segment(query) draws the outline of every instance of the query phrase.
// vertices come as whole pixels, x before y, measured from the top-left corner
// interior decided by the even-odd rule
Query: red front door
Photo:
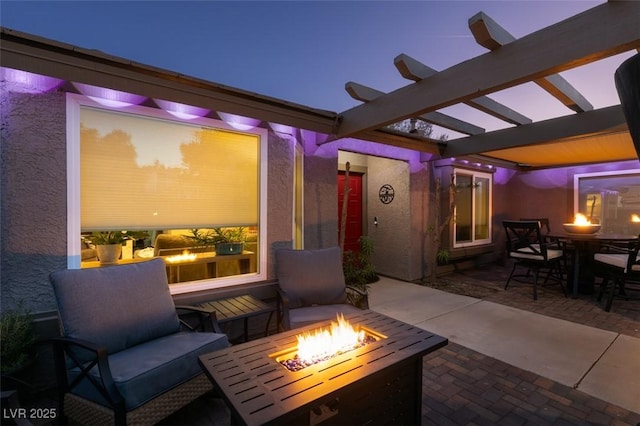
[[[348,197],[347,215],[345,233],[345,241],[344,250],[359,252],[359,245],[358,240],[362,233],[363,228],[362,223],[362,197],[362,189],[363,174],[350,172],[349,175],[349,185],[350,191]],[[341,228],[344,192],[344,180],[345,176],[344,172],[339,172],[338,177],[338,219],[339,233]]]

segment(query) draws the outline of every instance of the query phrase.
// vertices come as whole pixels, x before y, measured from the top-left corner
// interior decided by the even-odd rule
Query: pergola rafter
[[[464,103],[485,113],[511,124],[519,125],[531,123],[531,119],[504,105],[486,96],[476,98],[465,101]],[[394,64],[403,77],[414,81],[418,81],[430,77],[438,72],[417,60],[405,54],[400,54],[394,60]]]
[[[428,113],[415,117],[426,122],[432,124],[451,130],[468,135],[472,135],[484,133],[485,129],[442,113],[436,111]],[[384,92],[353,82],[349,82],[345,84],[345,89],[350,96],[355,99],[364,102],[369,102],[383,95]]]
[[[517,39],[483,12],[480,12],[469,19],[469,27],[478,44],[492,51],[513,42]],[[593,107],[586,98],[565,79],[558,74],[553,74],[543,78],[532,80],[534,82],[560,101],[566,106],[576,112],[591,111]]]
[[[500,48],[454,66],[341,113],[336,132],[336,137],[357,136],[407,118],[414,117],[452,105],[469,101],[484,95],[545,77],[640,47],[640,26],[637,21],[640,14],[640,2],[627,2],[611,1],[504,45]],[[486,152],[485,148],[473,146],[469,148],[470,153],[480,154]],[[518,145],[517,138],[513,136],[513,146]],[[506,130],[516,131],[519,127]]]

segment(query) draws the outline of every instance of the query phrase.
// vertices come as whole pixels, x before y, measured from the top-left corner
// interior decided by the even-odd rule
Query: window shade
[[[98,230],[196,228],[209,228],[217,226],[257,225],[259,212],[259,169],[260,136],[131,114],[81,107],[80,157],[81,161],[81,231]]]

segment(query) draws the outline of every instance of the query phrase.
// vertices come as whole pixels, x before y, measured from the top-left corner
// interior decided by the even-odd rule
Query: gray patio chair
[[[278,294],[278,313],[279,325],[286,330],[312,324],[316,322],[335,319],[338,313],[348,314],[363,309],[368,309],[368,301],[366,292],[350,286],[346,286],[342,263],[342,252],[338,246],[324,249],[308,250],[281,249],[276,252],[276,266],[279,285]],[[361,305],[356,307],[348,303],[347,291],[353,292],[361,296]]]
[[[226,335],[215,332],[197,332],[193,329],[205,323],[180,321],[168,286],[165,263],[159,258],[143,262],[100,268],[55,271],[50,276],[57,303],[62,337],[52,339],[59,397],[61,424],[69,417],[80,424],[154,424],[213,388],[198,363],[198,356],[229,346]],[[215,314],[206,313],[212,330],[219,330],[215,321]],[[205,313],[193,309],[198,316]]]
[[[538,279],[540,271],[547,271],[545,282],[551,279],[559,284],[566,298],[567,295],[563,281],[564,280],[563,271],[566,270],[564,247],[563,243],[558,241],[549,241],[545,239],[541,231],[541,223],[537,220],[531,221],[503,221],[503,225],[506,235],[506,248],[508,257],[514,261],[514,265],[504,288],[506,289],[513,278],[520,281],[524,278],[530,279],[530,272],[533,271],[533,299],[537,300]],[[526,274],[517,275],[515,272],[517,267],[523,267],[527,270]]]

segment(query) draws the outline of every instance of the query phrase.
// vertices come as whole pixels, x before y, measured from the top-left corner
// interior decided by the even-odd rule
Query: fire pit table
[[[350,323],[359,327],[372,337],[373,342],[295,371],[288,369],[280,362],[296,351],[297,335],[329,326],[331,321],[323,322],[237,345],[198,357],[208,376],[227,402],[231,412],[231,423],[250,425],[274,424],[313,425],[323,422],[327,424],[420,424],[422,396],[422,356],[448,344],[446,338],[372,311],[366,310],[344,317]]]

